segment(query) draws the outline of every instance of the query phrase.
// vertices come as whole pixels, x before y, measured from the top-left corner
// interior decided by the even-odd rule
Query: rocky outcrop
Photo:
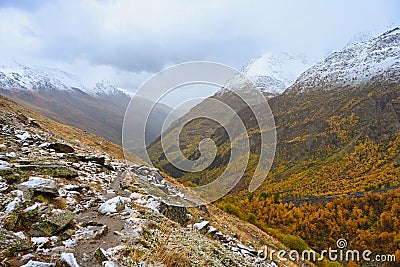
[[[182,206],[170,205],[162,201],[160,204],[158,208],[159,212],[168,218],[182,225],[187,221],[187,212],[186,207]]]
[[[73,153],[75,150],[70,146],[66,144],[58,143],[52,143],[47,146],[48,149],[52,149],[56,151],[56,152],[63,153]]]

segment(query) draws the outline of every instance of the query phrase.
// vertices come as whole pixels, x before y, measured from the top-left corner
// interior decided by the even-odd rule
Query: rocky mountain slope
[[[400,75],[400,28],[397,27],[382,34],[375,38],[348,46],[343,51],[335,52],[322,61],[316,64],[300,75],[296,81],[295,85],[287,90],[291,92],[302,92],[314,89],[322,89],[326,90],[333,89],[339,86],[351,86],[364,84],[372,80],[376,77],[380,79],[391,79],[397,81]]]
[[[150,181],[160,186],[165,185],[163,174],[156,169],[141,165],[127,165],[125,161],[118,159],[121,155],[116,146],[97,137],[67,126],[62,125],[35,113],[5,98],[0,96],[0,244],[0,261],[2,266],[138,266],[154,266],[251,266],[258,261],[257,250],[266,244],[271,248],[284,248],[281,244],[255,227],[217,209],[213,206],[187,209],[182,207],[168,205],[159,198],[153,196],[140,186],[139,181]],[[277,266],[275,261],[261,261],[266,266]],[[289,262],[283,266],[296,266],[304,264]],[[164,188],[168,193],[176,195],[171,188]]]
[[[131,93],[121,88],[119,88],[107,81],[102,81],[97,83],[92,87],[85,84],[76,76],[60,70],[38,66],[31,67],[15,62],[9,64],[0,66],[0,93],[53,119],[63,123],[89,131],[117,144],[121,144],[121,132],[124,114],[131,97]],[[162,123],[171,109],[165,105],[158,104],[149,120],[146,140],[150,142],[160,135]],[[144,106],[154,104],[144,98],[142,102]]]

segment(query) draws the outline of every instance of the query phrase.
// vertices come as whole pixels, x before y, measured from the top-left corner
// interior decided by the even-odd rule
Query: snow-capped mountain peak
[[[40,66],[29,67],[14,61],[0,66],[0,87],[3,89],[16,89],[49,90],[53,89],[62,90],[69,90],[72,88],[79,88],[86,92],[85,87],[78,77],[66,72],[57,69]]]
[[[366,83],[376,77],[385,77],[386,80],[399,79],[400,75],[400,28],[396,27],[372,39],[351,45],[339,52],[334,52],[326,58],[313,66],[299,76],[294,85],[287,90],[289,92],[302,92],[318,88],[326,90],[340,86],[348,86]]]
[[[294,83],[298,75],[304,71],[314,63],[315,61],[303,55],[292,54],[285,52],[275,54],[267,53],[262,55],[257,58],[252,60],[245,66],[241,70],[244,74],[252,80],[261,91],[268,92],[276,94],[281,92]]]
[[[14,61],[0,65],[0,89],[13,90],[71,90],[78,89],[86,93],[93,95],[103,95],[124,94],[129,95],[128,91],[117,87],[106,81],[102,81],[92,86],[86,84],[77,76],[59,69],[40,66],[27,66]]]

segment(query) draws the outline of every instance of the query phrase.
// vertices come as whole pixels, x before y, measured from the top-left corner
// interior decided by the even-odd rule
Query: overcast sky
[[[251,59],[265,53],[285,52],[298,53],[320,58],[333,51],[342,49],[354,35],[360,32],[380,33],[392,27],[400,25],[400,1],[368,1],[364,0],[356,1],[345,0],[335,1],[201,1],[187,0],[183,1],[87,0],[0,0],[0,61],[6,61],[13,59],[24,64],[34,64],[60,68],[73,73],[90,82],[106,79],[118,86],[133,90],[152,74],[170,65],[195,60],[208,60],[220,62],[238,68],[245,64]]]

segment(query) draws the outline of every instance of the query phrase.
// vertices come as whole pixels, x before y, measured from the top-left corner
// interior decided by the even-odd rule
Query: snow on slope
[[[103,80],[100,82],[96,83],[93,89],[93,92],[98,95],[113,95],[124,94],[128,96],[132,96],[135,94],[127,90],[116,86],[108,81],[104,80]]]
[[[246,66],[240,70],[255,83],[259,89],[265,92],[275,93],[280,93],[290,86],[294,83],[298,75],[311,66],[315,61],[304,56],[286,53],[280,53],[276,54],[265,54],[257,58],[250,61]]]
[[[104,95],[122,94],[130,95],[129,91],[119,88],[107,81],[102,81],[93,86],[88,85],[83,83],[80,78],[74,75],[55,68],[51,68],[40,66],[35,66],[31,67],[23,65],[15,61],[9,63],[0,65],[0,89],[17,90],[72,90],[75,88],[79,89],[91,95]]]
[[[346,47],[343,51],[331,53],[326,59],[316,64],[300,75],[293,86],[288,89],[288,91],[303,92],[307,90],[312,90],[312,88],[321,88],[327,90],[338,86],[362,84],[367,82],[376,77],[385,75],[386,79],[398,79],[400,76],[400,28],[398,28],[388,31],[377,37],[369,40]]]

